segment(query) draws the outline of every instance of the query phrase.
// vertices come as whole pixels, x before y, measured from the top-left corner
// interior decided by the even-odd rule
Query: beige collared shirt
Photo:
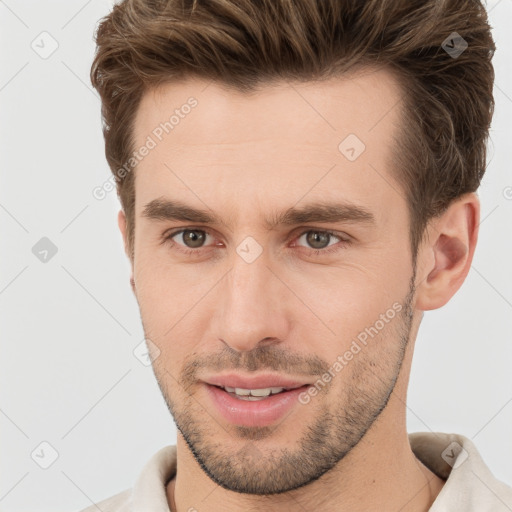
[[[434,473],[446,481],[441,491],[430,509],[430,512],[512,512],[512,488],[494,477],[482,459],[472,441],[462,435],[441,433],[419,432],[409,434],[409,440],[415,456]],[[166,495],[166,483],[174,477],[176,470],[176,446],[166,446],[154,454],[143,468],[133,487],[80,511],[83,512],[125,512],[170,512]]]

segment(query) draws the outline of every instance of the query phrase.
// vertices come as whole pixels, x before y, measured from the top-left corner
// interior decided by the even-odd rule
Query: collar
[[[512,512],[512,488],[495,478],[489,470],[471,440],[462,435],[450,433],[428,432],[409,433],[409,441],[413,452],[418,459],[434,473],[446,482],[431,508],[429,512],[452,512],[457,509],[466,512]],[[176,473],[177,463],[176,445],[170,445],[164,447],[154,454],[144,467],[132,490],[133,511],[170,512],[166,494],[166,485]]]

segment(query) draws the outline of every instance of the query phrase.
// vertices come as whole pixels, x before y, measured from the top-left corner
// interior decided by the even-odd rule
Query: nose
[[[249,351],[263,345],[280,343],[288,337],[290,325],[290,293],[269,267],[266,259],[262,256],[249,264],[236,254],[233,265],[219,288],[219,304],[216,308],[214,327],[216,336],[231,348],[240,352]]]

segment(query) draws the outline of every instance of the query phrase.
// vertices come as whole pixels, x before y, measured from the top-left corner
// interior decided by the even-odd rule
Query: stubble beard
[[[413,314],[411,303],[414,296],[414,273],[411,279],[408,293],[402,302],[403,308],[384,330],[389,329],[393,332],[385,337],[379,336],[369,342],[330,384],[335,384],[337,379],[343,379],[349,368],[351,380],[340,383],[337,400],[330,400],[337,406],[323,407],[311,424],[307,425],[297,441],[294,449],[285,448],[266,450],[265,439],[271,439],[286,422],[286,416],[280,424],[267,427],[244,427],[238,426],[224,427],[208,414],[193,395],[194,385],[184,386],[186,391],[180,391],[180,400],[172,399],[168,389],[163,386],[164,379],[155,374],[163,396],[179,430],[198,464],[212,481],[226,489],[240,493],[258,495],[280,494],[305,486],[318,479],[338,464],[357,445],[385,408],[393,391],[399,375],[411,333]],[[236,367],[246,370],[279,368],[287,363],[275,361],[272,366],[272,349],[256,351],[247,359],[238,357]],[[196,362],[183,367],[180,382],[193,383],[196,370],[202,366]],[[311,405],[298,405],[306,411],[308,407],[313,407],[319,395],[311,400]],[[226,447],[234,440],[241,447],[231,450]],[[172,378],[174,397],[178,386]],[[330,385],[331,396],[335,387]],[[287,438],[294,434],[288,432]],[[258,365],[263,358],[264,364]]]

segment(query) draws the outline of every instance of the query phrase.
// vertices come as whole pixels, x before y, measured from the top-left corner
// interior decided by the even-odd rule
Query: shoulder
[[[433,472],[446,481],[429,512],[443,512],[455,510],[462,510],[466,512],[508,512],[512,510],[512,488],[495,477],[486,464],[473,441],[462,435],[454,433],[428,432],[409,433],[411,447],[416,457]]]
[[[169,480],[175,476],[177,465],[176,445],[169,445],[160,449],[147,461],[132,487],[79,511],[80,512],[133,512],[133,510],[141,510],[145,511],[158,510],[168,510],[167,506],[166,485]]]
[[[98,512],[99,509],[103,512],[132,512],[132,488],[123,491],[119,493],[79,511],[80,512]]]

